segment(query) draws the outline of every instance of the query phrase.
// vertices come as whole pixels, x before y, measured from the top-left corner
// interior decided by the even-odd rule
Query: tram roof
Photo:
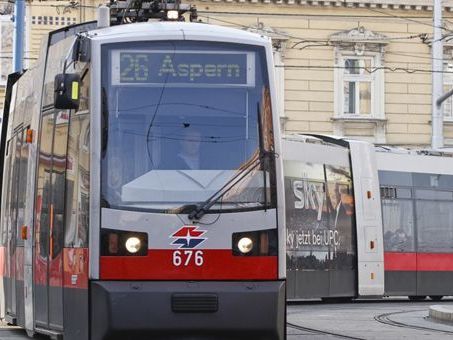
[[[138,40],[149,38],[153,38],[160,35],[164,38],[172,37],[177,39],[186,40],[196,40],[219,41],[245,43],[249,44],[264,45],[269,43],[269,37],[255,33],[233,28],[201,23],[173,22],[147,22],[143,23],[138,23],[126,24],[96,29],[89,32],[90,37],[94,40],[121,40],[125,39],[130,40],[132,36]]]

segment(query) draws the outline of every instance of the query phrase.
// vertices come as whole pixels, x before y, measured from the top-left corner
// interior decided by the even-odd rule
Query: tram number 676
[[[186,267],[192,264],[194,264],[199,267],[203,265],[204,261],[203,256],[203,252],[200,250],[195,251],[193,250],[185,250],[183,251],[177,250],[173,252],[173,265],[178,267],[180,266],[184,266]]]

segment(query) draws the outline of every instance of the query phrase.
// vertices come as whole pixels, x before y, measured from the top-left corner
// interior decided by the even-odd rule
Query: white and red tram
[[[100,28],[91,23],[64,28],[49,34],[37,63],[27,71],[9,78],[2,145],[4,150],[0,245],[2,300],[5,320],[26,328],[30,335],[37,332],[66,340],[135,339],[147,338],[280,339],[285,338],[285,284],[286,270],[283,203],[282,161],[273,155],[280,153],[279,121],[274,102],[275,93],[272,69],[272,47],[269,39],[253,33],[203,24],[175,23],[143,23]]]
[[[285,136],[282,143],[284,166],[286,203],[288,300],[312,298],[352,298],[372,296],[407,296],[412,300],[424,299],[428,296],[434,301],[453,294],[451,280],[453,276],[453,153],[427,150],[407,150],[379,146],[375,147],[369,143],[324,136],[299,136]]]

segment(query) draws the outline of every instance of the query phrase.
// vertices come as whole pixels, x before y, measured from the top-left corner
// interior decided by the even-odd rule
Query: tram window
[[[449,201],[453,200],[453,192],[448,191],[432,190],[416,189],[415,194],[416,198],[420,199],[437,200],[449,200]]]
[[[51,232],[52,248],[52,256],[55,257],[60,253],[63,247],[64,221],[64,201],[65,179],[65,175],[64,171],[59,173],[55,167],[55,160],[54,165],[52,176],[52,201],[53,225]]]
[[[39,249],[41,257],[47,257],[49,254],[49,240],[50,218],[50,184],[51,186],[50,177],[50,173],[48,169],[44,169],[43,180],[41,192],[42,196],[38,196],[38,200],[37,204],[40,209],[40,217],[38,227],[39,238],[37,238],[37,242],[39,242]]]
[[[2,215],[1,236],[0,234],[1,240],[1,244],[6,246],[8,231],[8,225],[10,213],[10,209],[11,191],[10,189],[11,185],[11,155],[6,157],[5,166],[4,176],[3,180],[6,185],[5,185],[3,189],[3,193],[4,197],[3,198],[2,211],[3,211]],[[9,146],[9,141],[8,144]]]
[[[266,144],[272,144],[271,135],[260,135],[259,126],[268,132],[271,112],[267,97],[268,82],[263,50],[241,45],[216,43],[174,42],[149,43],[143,59],[134,52],[135,43],[121,43],[105,46],[102,52],[102,79],[104,138],[101,172],[102,200],[106,206],[121,208],[132,207],[162,211],[205,200],[223,185],[225,181],[247,165],[252,164],[259,152],[260,136]],[[248,208],[262,209],[265,203],[263,170],[269,172],[273,169],[266,161],[258,171],[249,172],[246,179],[239,182],[235,189],[224,196],[223,204],[215,208],[228,210]],[[168,71],[173,67],[188,63],[206,65],[201,78]],[[211,71],[224,64],[229,59],[236,77],[227,76],[226,68],[220,67],[211,77]],[[145,63],[138,73],[132,70],[131,61],[138,57]],[[273,185],[274,177],[271,172],[266,182],[267,190]],[[274,195],[269,196],[266,203],[274,204]],[[189,175],[183,175],[179,170],[189,171]],[[183,149],[193,145],[191,152]],[[144,49],[145,45],[140,44],[139,48]],[[146,69],[146,75],[139,72]],[[194,183],[204,183],[200,187]],[[261,116],[261,125],[257,120]]]
[[[382,213],[384,236],[384,251],[397,251],[406,252],[415,250],[414,243],[414,227],[413,204],[412,200],[382,199]]]
[[[405,198],[409,199],[412,198],[412,190],[407,188],[397,188],[396,191],[396,197],[399,198]]]
[[[447,190],[453,187],[453,176],[451,175],[437,174],[415,173],[413,174],[414,182],[414,186],[433,188],[441,190]]]
[[[49,105],[53,105],[54,99],[54,81],[56,74],[61,73],[62,69],[63,62],[67,55],[67,53],[73,43],[75,37],[71,36],[49,47],[48,53],[47,55],[48,59],[46,65],[46,71],[45,75],[43,97],[42,102],[43,108]],[[67,73],[72,72],[68,68]]]
[[[64,210],[65,188],[65,182],[66,162],[69,116],[69,110],[55,110],[55,127],[52,157],[52,195],[51,218],[53,218],[51,233],[52,257],[55,257],[59,255],[63,247],[64,241]]]
[[[52,151],[54,128],[55,122],[53,112],[50,114],[45,115],[42,119],[39,141],[40,141],[39,152],[37,175],[37,180],[36,203],[35,202],[36,212],[35,225],[36,239],[38,255],[42,257],[47,257],[49,253],[49,241],[50,217],[51,181]]]
[[[90,151],[89,146],[90,130],[89,119],[90,121],[88,97],[90,78],[90,71],[82,78],[79,111],[71,113],[69,127],[67,157],[68,161],[66,173],[66,197],[65,234],[64,239],[65,247],[88,247],[89,208],[89,192],[90,188],[89,183],[90,178],[89,173],[89,157]]]
[[[416,203],[417,229],[418,245],[418,252],[453,252],[453,202],[438,201],[418,200]]]
[[[23,244],[23,241],[21,237],[21,228],[25,222],[26,195],[28,172],[28,154],[29,144],[24,141],[26,137],[26,129],[24,129],[22,133],[22,142],[20,150],[20,166],[18,184],[18,190],[17,205],[18,209],[17,216],[17,239],[19,244]]]
[[[11,195],[9,209],[9,228],[11,232],[11,242],[12,242],[10,250],[13,251],[15,250],[17,235],[17,229],[16,222],[17,224],[18,204],[17,200],[18,196],[18,191],[20,164],[20,157],[22,136],[19,134],[14,137],[13,142],[13,147],[14,147],[12,155],[12,168],[11,185],[10,189],[11,191]]]
[[[406,186],[411,187],[412,185],[412,173],[405,172],[389,171],[379,171],[378,173],[379,179],[379,183],[383,186]]]

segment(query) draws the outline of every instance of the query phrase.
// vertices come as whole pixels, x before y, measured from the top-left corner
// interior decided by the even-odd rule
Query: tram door
[[[34,280],[35,298],[34,302],[36,326],[61,332],[63,328],[63,273],[64,215],[66,156],[68,132],[68,114],[64,111],[52,109],[43,112],[41,127],[39,153],[35,210],[36,208],[35,237],[34,268]]]

